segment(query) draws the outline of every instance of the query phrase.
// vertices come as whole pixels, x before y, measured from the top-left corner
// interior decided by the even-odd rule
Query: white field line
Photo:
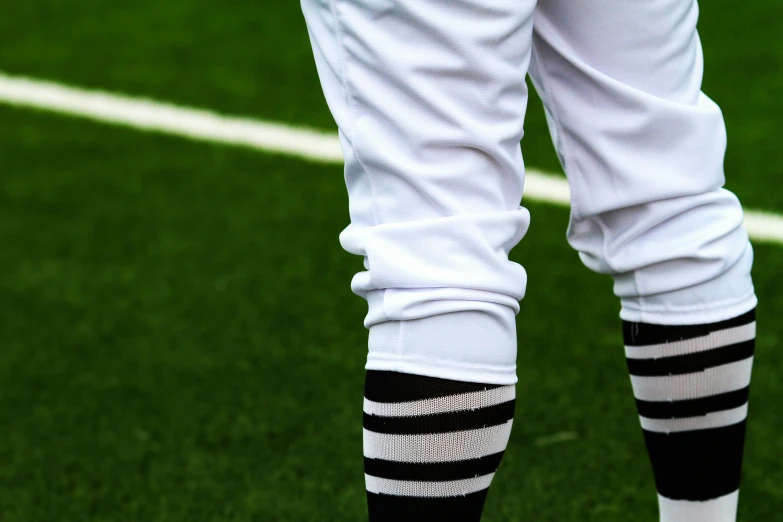
[[[211,111],[184,107],[153,100],[73,87],[51,82],[0,73],[0,103],[33,108],[147,131],[158,132],[198,140],[246,147],[328,163],[341,163],[343,158],[337,134],[244,118],[224,116]],[[566,180],[559,176],[532,169],[527,169],[524,198],[564,206],[569,205],[570,193]],[[774,213],[746,210],[745,226],[752,238],[758,241],[783,244],[783,216]]]

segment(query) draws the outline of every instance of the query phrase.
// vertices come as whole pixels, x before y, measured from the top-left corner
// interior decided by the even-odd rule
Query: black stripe
[[[479,522],[488,490],[486,489],[481,491],[462,496],[442,498],[430,498],[406,497],[378,494],[367,492],[369,515],[369,522]]]
[[[715,323],[699,325],[658,325],[623,321],[623,338],[626,346],[639,346],[657,344],[689,339],[705,336],[715,331],[746,325],[755,321],[755,309],[733,319]]]
[[[630,375],[638,376],[655,376],[678,375],[699,372],[711,368],[743,360],[753,356],[755,340],[751,340],[694,353],[653,359],[641,359],[627,358],[627,364]]]
[[[683,400],[670,402],[666,401],[652,401],[636,400],[638,414],[644,417],[654,419],[663,419],[684,418],[701,416],[714,412],[728,410],[739,407],[747,403],[749,399],[749,386],[738,390],[702,398]]]
[[[498,468],[504,452],[501,452],[475,459],[448,462],[418,463],[399,462],[380,459],[364,458],[364,465],[365,473],[377,477],[388,479],[414,481],[442,481],[461,480],[494,473]]]
[[[363,427],[372,432],[388,434],[427,434],[452,432],[478,429],[502,424],[513,418],[514,413],[515,399],[510,401],[488,407],[472,410],[463,410],[429,415],[398,417],[388,417],[372,415],[364,413]]]
[[[680,432],[674,432],[669,434],[653,432],[644,430],[644,436],[652,464],[658,491],[663,497],[678,500],[703,501],[723,496],[739,489],[745,434],[745,421],[733,425],[718,428]]]
[[[366,374],[365,387],[365,398],[376,402],[387,403],[414,401],[494,389],[503,386],[494,384],[484,384],[449,380],[395,372],[368,370]]]

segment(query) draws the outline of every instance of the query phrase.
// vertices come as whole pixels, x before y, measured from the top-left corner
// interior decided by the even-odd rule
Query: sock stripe
[[[749,385],[744,388],[706,397],[684,400],[655,402],[636,399],[636,404],[639,415],[651,419],[668,419],[693,417],[735,408],[747,404],[749,397]]]
[[[702,398],[724,393],[749,386],[752,371],[753,357],[743,360],[706,369],[702,372],[689,374],[660,376],[630,376],[635,396],[639,400],[658,402],[663,402]]]
[[[488,489],[494,477],[494,472],[486,475],[459,480],[445,481],[412,481],[381,478],[365,474],[366,491],[373,493],[409,497],[427,498],[432,497],[458,497]]]
[[[646,446],[648,451],[661,504],[661,520],[725,521],[734,520],[736,513],[736,494],[740,485],[749,400],[749,388],[754,358],[756,328],[755,309],[736,318],[707,325],[657,325],[623,322],[626,359]],[[735,502],[722,502],[727,498],[734,498]]]
[[[720,347],[705,351],[659,359],[636,359],[628,358],[627,363],[629,374],[637,376],[652,376],[679,375],[704,371],[709,368],[720,366],[752,357],[754,353],[754,339],[744,342]]]
[[[468,522],[474,522],[480,520],[488,489],[465,495],[465,496],[441,498],[426,498],[404,497],[367,492],[369,515],[369,522],[431,521]]]
[[[442,520],[453,522],[478,522],[488,490],[507,446],[512,426],[515,406],[515,386],[509,385],[479,384],[393,372],[367,371],[363,417],[364,466],[370,522],[418,522]]]
[[[709,414],[684,418],[666,419],[652,419],[640,416],[641,425],[644,430],[662,433],[669,433],[685,431],[691,431],[718,428],[736,424],[743,421],[747,418],[748,408],[748,403],[732,409],[709,413]]]
[[[487,428],[458,432],[407,435],[378,433],[364,429],[363,438],[364,456],[373,459],[379,459],[403,462],[445,462],[475,459],[490,454],[503,452],[506,448],[514,420],[510,420],[505,423]]]
[[[423,400],[460,394],[490,390],[504,386],[498,385],[464,382],[402,373],[385,371],[368,370],[365,385],[365,398],[378,403],[397,403]]]
[[[493,473],[497,471],[504,452],[497,453],[474,459],[450,462],[424,463],[415,463],[401,462],[379,459],[371,459],[365,458],[364,463],[365,474],[381,478],[414,481],[447,481],[464,479]]]
[[[645,440],[652,464],[658,492],[666,498],[677,500],[706,501],[731,493],[739,488],[745,435],[745,420],[739,423],[719,428],[671,433],[661,433],[643,430]]]
[[[660,516],[660,520],[664,522],[673,521],[698,522],[735,522],[737,516],[739,491],[737,490],[726,495],[712,499],[708,502],[680,500],[672,500],[658,494],[658,500]]]
[[[623,321],[623,337],[626,346],[645,346],[684,340],[706,336],[713,332],[745,325],[755,321],[755,309],[733,319],[715,323],[698,325],[656,325],[644,323],[638,323]]]
[[[471,430],[503,424],[514,417],[515,399],[500,404],[474,410],[467,410],[443,413],[432,415],[404,417],[385,417],[370,415],[364,412],[364,429],[378,433],[393,434],[415,434],[440,433]]]
[[[756,335],[756,321],[741,326],[712,332],[705,336],[686,340],[640,346],[625,346],[626,357],[634,359],[656,359],[677,356],[709,350],[723,346],[754,340]]]
[[[475,409],[499,404],[515,399],[515,388],[512,384],[492,389],[424,400],[392,403],[380,403],[364,398],[364,412],[368,414],[386,417],[406,417],[435,414]]]

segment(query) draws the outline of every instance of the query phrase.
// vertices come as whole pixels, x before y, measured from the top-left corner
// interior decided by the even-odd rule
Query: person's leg
[[[572,188],[572,218],[567,237],[589,269],[612,275],[620,301],[628,366],[659,495],[662,522],[728,522],[735,521],[755,331],[754,308],[757,304],[751,279],[752,250],[742,225],[743,213],[736,196],[722,188],[726,134],[720,109],[702,93],[702,52],[696,28],[698,9],[695,0],[652,0],[638,3],[624,0],[541,0],[536,12],[533,59],[531,73],[545,103],[553,138]]]
[[[367,491],[371,521],[432,520],[478,521],[488,487],[510,435],[514,401],[516,343],[515,316],[527,282],[523,267],[508,260],[509,250],[519,242],[528,227],[529,213],[519,206],[524,181],[520,144],[527,97],[524,81],[530,54],[534,0],[301,0],[322,85],[338,127],[345,158],[351,222],[340,238],[344,249],[363,257],[366,270],[355,275],[351,287],[370,304],[365,324],[370,329],[364,411],[364,448]]]

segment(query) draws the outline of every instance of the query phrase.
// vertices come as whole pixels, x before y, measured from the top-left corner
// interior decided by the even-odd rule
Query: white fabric
[[[467,479],[448,481],[411,481],[387,479],[365,474],[366,490],[371,493],[411,497],[449,497],[462,496],[489,488],[494,477],[495,473],[485,475]]]
[[[748,405],[747,403],[739,407],[727,410],[712,412],[702,416],[684,418],[666,419],[653,419],[640,416],[641,425],[644,430],[662,433],[668,433],[697,430],[716,428],[728,426],[736,424],[746,419],[748,411]]]
[[[663,376],[631,376],[632,387],[634,394],[637,399],[648,401],[673,401],[700,398],[738,390],[749,386],[752,370],[753,356],[743,360],[707,369],[700,372],[679,375]]]
[[[502,386],[487,390],[408,402],[388,403],[379,403],[365,398],[363,411],[367,414],[388,417],[402,417],[430,415],[482,408],[493,406],[513,400],[515,396],[515,386]]]
[[[677,325],[713,323],[739,316],[755,307],[757,302],[753,286],[750,280],[750,274],[753,263],[753,251],[749,242],[744,253],[738,262],[719,277],[694,286],[683,288],[679,290],[653,295],[621,298],[622,308],[620,315],[625,321]]]
[[[410,435],[384,434],[363,430],[363,440],[364,456],[368,458],[390,460],[401,462],[445,462],[474,459],[497,453],[505,450],[510,436],[513,421],[510,420],[504,424],[478,429],[454,432]]]
[[[669,499],[658,495],[660,517],[660,522],[735,522],[737,514],[739,490],[718,498],[704,502]]]
[[[475,310],[454,312],[405,321],[389,321],[375,325],[370,330],[369,349],[367,369],[404,372],[469,382],[500,384],[512,384],[516,382],[516,324],[513,309],[504,306],[492,307],[489,303],[473,302],[488,311]]]
[[[351,289],[368,300],[367,328],[395,321],[411,321],[455,312],[476,311],[505,318],[519,310],[517,301],[524,296],[528,276],[521,266],[508,260],[508,252],[523,238],[531,218],[520,204],[525,180],[520,144],[528,94],[524,81],[528,68],[546,106],[552,138],[570,181],[573,209],[567,238],[590,269],[613,276],[624,320],[679,324],[713,322],[740,314],[756,306],[750,274],[752,257],[737,197],[722,188],[726,134],[720,109],[700,91],[704,63],[696,26],[698,10],[695,0],[456,0],[301,0],[323,89],[341,133],[351,223],[340,236],[343,248],[364,258],[365,270],[354,277]],[[381,335],[383,347],[397,346],[375,358],[372,341],[369,368],[460,378],[481,373],[499,383],[513,382],[515,329],[506,323],[490,332],[486,342],[453,352],[446,340],[415,341],[398,328],[396,340]]]
[[[653,345],[635,346],[625,346],[626,357],[630,359],[655,359],[696,353],[755,339],[756,333],[756,321],[748,324],[732,328],[710,332],[708,335],[696,338]]]

